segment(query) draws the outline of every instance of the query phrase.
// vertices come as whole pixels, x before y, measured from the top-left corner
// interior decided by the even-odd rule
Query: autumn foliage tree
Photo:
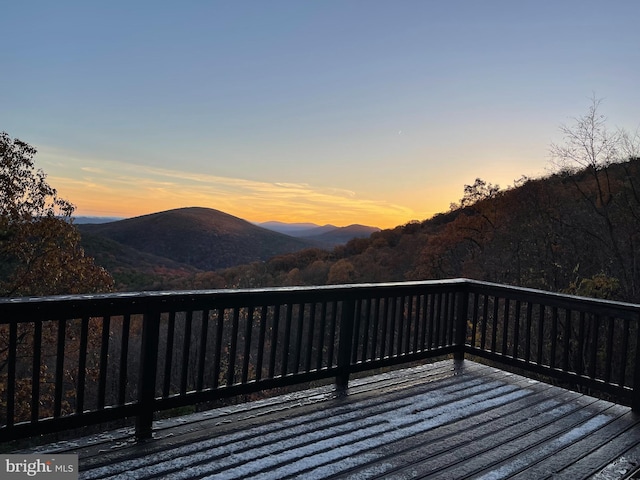
[[[112,290],[113,279],[104,269],[96,265],[91,257],[86,257],[80,245],[80,235],[71,218],[75,208],[69,201],[59,197],[55,189],[47,183],[45,173],[34,165],[35,148],[2,132],[0,136],[0,297],[35,296],[60,294],[89,293]],[[41,340],[41,355],[38,403],[42,415],[52,415],[53,401],[53,375],[55,371],[56,345],[60,341],[54,321],[40,324],[41,333],[36,335],[36,325],[31,322],[20,322],[16,328],[15,359],[15,400],[17,421],[28,418],[33,407],[31,403],[33,370],[33,349],[36,336]],[[0,418],[6,406],[7,370],[10,346],[10,326],[6,323],[0,325]],[[67,324],[65,350],[65,365],[72,365],[77,359],[79,319]],[[88,343],[91,354],[95,356],[98,330],[91,327]],[[64,370],[64,384],[71,384],[74,375],[71,367]],[[71,387],[67,392],[69,399],[73,397],[74,391]],[[63,409],[68,407],[65,394]],[[92,377],[92,371],[88,369],[87,376]]]
[[[32,296],[77,293],[88,293],[111,290],[113,283],[111,276],[103,269],[95,264],[92,258],[86,256],[80,245],[80,234],[71,220],[75,207],[68,201],[59,197],[56,190],[47,183],[45,173],[34,165],[35,148],[18,139],[12,139],[6,132],[0,132],[0,296]]]

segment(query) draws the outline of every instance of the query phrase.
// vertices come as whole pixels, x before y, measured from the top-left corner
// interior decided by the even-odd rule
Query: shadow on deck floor
[[[30,451],[80,454],[80,479],[118,478],[139,480],[152,478],[183,479],[206,478],[218,479],[365,478],[395,479],[416,478],[458,479],[467,478],[517,478],[608,479],[628,477],[640,460],[640,416],[625,407],[553,386],[467,360],[461,362],[445,361],[352,380],[344,394],[331,385],[155,423],[154,439],[140,443],[131,441],[131,431],[126,429],[45,446]]]

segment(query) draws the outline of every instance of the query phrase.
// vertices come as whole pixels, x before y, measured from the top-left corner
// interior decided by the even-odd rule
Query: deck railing
[[[0,442],[133,417],[139,439],[151,436],[154,413],[279,387],[331,378],[344,387],[352,373],[445,355],[482,357],[498,366],[506,365],[561,380],[565,385],[604,393],[640,411],[640,369],[637,362],[640,306],[582,298],[461,279],[454,280],[335,286],[180,292],[155,292],[14,299],[0,299]]]

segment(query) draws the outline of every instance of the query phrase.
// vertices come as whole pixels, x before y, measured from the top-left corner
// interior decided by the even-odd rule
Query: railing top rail
[[[578,296],[536,289],[506,285],[482,281],[466,279],[457,279],[463,282],[468,286],[470,292],[490,294],[508,294],[512,297],[522,300],[537,300],[548,305],[556,306],[594,309],[626,311],[636,314],[640,313],[640,305],[632,303]]]
[[[92,309],[105,310],[120,310],[130,313],[143,313],[151,307],[171,308],[192,307],[206,302],[223,303],[241,302],[258,303],[269,297],[269,301],[286,303],[308,296],[324,300],[383,294],[394,291],[437,290],[465,290],[474,293],[504,295],[524,301],[537,301],[544,304],[573,308],[611,310],[630,313],[636,316],[640,311],[640,305],[636,304],[569,295],[541,290],[499,284],[462,278],[452,279],[400,282],[305,286],[277,287],[242,289],[226,289],[204,290],[129,292],[97,294],[63,295],[40,297],[0,298],[0,311],[11,311],[15,309],[33,311],[46,310],[51,313],[56,310],[64,311],[70,308],[77,309],[78,313]]]
[[[465,281],[455,280],[434,280],[411,282],[374,283],[333,285],[280,287],[237,289],[197,290],[179,290],[89,294],[73,295],[56,295],[44,297],[20,297],[14,298],[0,297],[0,308],[9,305],[45,305],[54,303],[59,304],[100,303],[104,304],[135,303],[145,304],[149,302],[199,298],[205,299],[215,297],[225,298],[251,296],[268,296],[287,297],[314,294],[344,298],[345,293],[351,293],[357,296],[387,290],[408,290],[425,287],[450,289],[453,287],[463,285]]]
[[[463,279],[449,279],[445,280],[436,280],[401,282],[372,283],[308,286],[273,287],[239,289],[184,290],[128,292],[45,296],[41,297],[0,297],[0,306],[12,304],[44,304],[53,302],[60,303],[99,302],[123,302],[157,300],[176,298],[185,298],[221,296],[264,295],[291,295],[321,292],[326,294],[339,293],[342,297],[346,289],[355,293],[370,291],[376,291],[388,289],[406,289],[426,287],[440,287],[447,288],[458,285],[463,285],[467,281]]]
[[[160,291],[48,296],[44,297],[0,298],[0,323],[17,320],[10,317],[19,316],[18,321],[29,321],[37,318],[48,319],[90,316],[140,314],[152,311],[177,311],[299,303],[343,300],[386,295],[418,293],[426,289],[433,291],[449,291],[460,290],[465,282],[458,280],[437,280],[429,281],[363,284],[282,287],[247,289],[228,289],[181,291]]]

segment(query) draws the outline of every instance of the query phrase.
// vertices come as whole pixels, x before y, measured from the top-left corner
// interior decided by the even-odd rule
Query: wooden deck
[[[461,362],[445,361],[352,380],[346,393],[331,385],[155,423],[154,439],[135,444],[129,430],[115,431],[73,441],[44,446],[32,451],[80,454],[80,479],[122,478],[138,480],[152,478],[185,479],[204,478],[218,479],[365,478],[395,479],[416,478],[458,479],[467,478],[567,479],[594,478],[601,479],[630,478],[640,461],[640,415],[632,413],[629,408],[549,385],[467,360]]]

